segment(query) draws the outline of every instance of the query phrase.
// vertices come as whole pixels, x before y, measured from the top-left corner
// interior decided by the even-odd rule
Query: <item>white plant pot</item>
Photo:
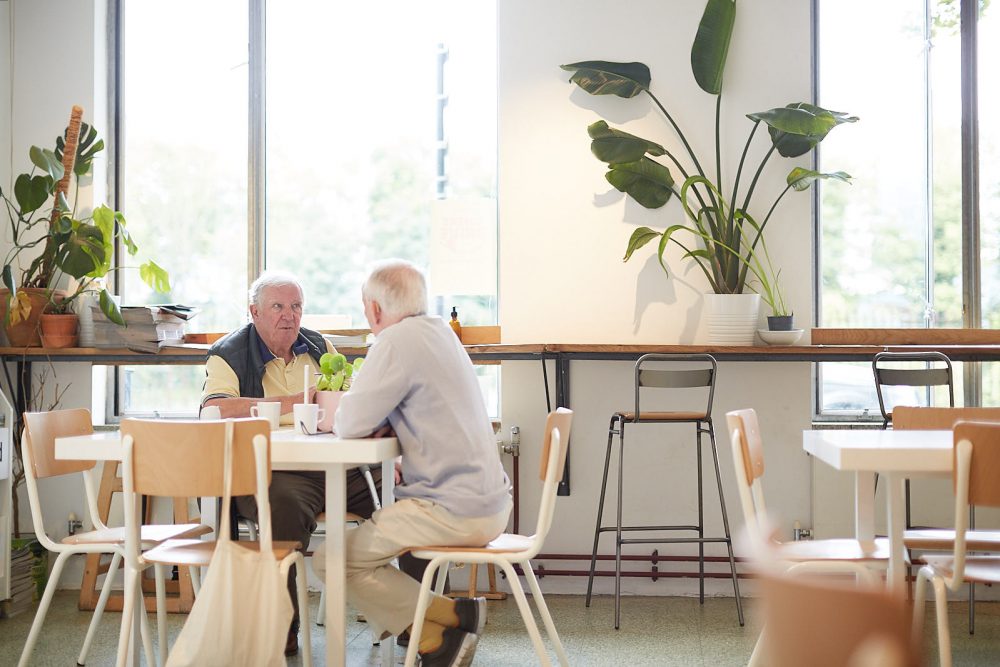
[[[704,294],[707,331],[707,344],[712,345],[739,346],[750,346],[754,344],[754,336],[757,326],[761,295],[754,293],[748,294]]]

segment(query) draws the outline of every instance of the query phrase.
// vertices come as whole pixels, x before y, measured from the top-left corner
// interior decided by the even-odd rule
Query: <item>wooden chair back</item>
[[[121,424],[121,437],[131,436],[133,440],[133,466],[134,492],[144,495],[176,497],[195,497],[220,496],[224,494],[224,462],[226,421],[153,420],[139,419],[122,419]],[[232,496],[253,495],[257,489],[253,442],[254,436],[264,436],[267,440],[267,482],[271,480],[270,459],[270,427],[267,419],[233,419],[233,467]]]
[[[861,588],[803,577],[764,575],[761,579],[769,663],[777,667],[808,665],[812,667],[839,667],[843,665],[878,665],[882,667],[908,667],[922,664],[921,652],[911,637],[910,615],[905,600],[878,589]]]
[[[557,428],[561,436],[559,444],[560,451],[558,456],[555,460],[557,464],[555,475],[558,480],[563,476],[568,449],[573,412],[566,408],[559,408],[549,414],[546,421],[541,457],[539,478],[542,482],[546,481],[550,457],[550,449],[552,445],[552,434],[553,428]]]
[[[765,467],[764,462],[763,445],[757,416],[754,409],[743,409],[726,413],[728,428],[734,439],[734,451],[738,445],[742,467],[742,471],[748,486],[752,486],[755,480],[763,476]]]
[[[93,429],[90,411],[83,408],[42,412],[27,412],[23,413],[24,425],[24,436],[22,446],[30,448],[33,475],[38,479],[91,470],[97,464],[93,461],[59,460],[55,459],[55,438],[62,437],[93,434]]]
[[[553,519],[558,483],[562,476],[569,444],[573,412],[566,408],[559,408],[547,416],[542,449],[542,458],[540,466],[540,477],[543,483],[535,535],[535,554],[541,546],[550,528]]]
[[[967,505],[1000,507],[1000,423],[976,422],[963,422],[956,423],[954,430],[955,455],[954,470],[954,478],[958,488],[959,462],[959,444],[964,441],[970,442],[972,446],[969,474]]]
[[[893,410],[893,428],[899,430],[952,430],[957,421],[1000,421],[1000,407],[925,407],[899,406]]]

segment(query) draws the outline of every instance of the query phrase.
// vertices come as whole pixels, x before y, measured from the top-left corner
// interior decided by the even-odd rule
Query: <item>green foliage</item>
[[[116,241],[120,239],[128,255],[135,255],[139,250],[127,230],[125,215],[104,205],[97,206],[89,216],[80,216],[60,192],[56,197],[58,182],[64,177],[63,156],[65,148],[65,134],[57,137],[54,150],[31,147],[28,154],[34,168],[32,172],[21,174],[15,179],[13,200],[0,189],[0,197],[7,212],[13,243],[4,259],[1,282],[9,291],[8,323],[15,323],[28,313],[24,310],[25,299],[19,298],[18,289],[28,287],[41,287],[49,290],[48,312],[68,312],[72,302],[96,282],[112,272]],[[105,147],[95,129],[82,122],[73,171],[79,189],[79,179],[91,173],[94,157]],[[149,260],[140,267],[140,275],[145,282],[159,292],[170,290],[168,272]],[[121,325],[125,324],[107,289],[102,287],[99,300],[102,310],[113,321]],[[74,278],[76,287],[62,299],[55,299],[54,292],[63,275]],[[26,268],[22,268],[19,261],[33,254]]]
[[[759,291],[776,312],[785,308],[777,281],[779,273],[773,270],[763,239],[763,232],[777,204],[789,190],[804,191],[817,179],[832,179],[849,182],[850,176],[843,172],[824,174],[796,167],[788,175],[786,185],[759,223],[750,213],[753,194],[764,167],[774,152],[784,157],[798,157],[812,150],[838,125],[855,122],[858,118],[802,102],[746,115],[753,123],[743,150],[732,189],[725,190],[719,176],[721,172],[720,120],[723,74],[735,23],[735,0],[708,0],[691,51],[691,67],[699,87],[716,98],[716,180],[710,180],[680,127],[650,89],[651,75],[646,64],[635,62],[584,61],[561,66],[572,73],[569,80],[590,94],[631,98],[646,93],[681,140],[689,166],[662,145],[609,126],[603,119],[588,126],[592,153],[607,166],[606,180],[614,187],[648,209],[662,208],[675,196],[683,209],[684,219],[660,232],[645,226],[635,230],[628,241],[623,261],[628,261],[636,250],[658,238],[658,258],[665,273],[669,273],[663,255],[671,242],[683,249],[683,258],[695,260],[715,293],[742,293],[745,287]],[[760,162],[745,193],[740,188],[745,162],[756,131],[762,123],[767,127],[772,145]],[[666,157],[672,167],[653,158]],[[675,179],[671,169],[676,168],[682,178]]]
[[[360,357],[355,360],[353,364],[349,363],[343,354],[326,352],[320,358],[320,377],[316,385],[317,391],[345,391],[349,389],[352,375],[361,368],[364,362],[364,358]]]

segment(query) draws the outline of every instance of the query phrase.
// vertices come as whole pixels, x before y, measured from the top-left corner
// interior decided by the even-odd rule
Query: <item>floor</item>
[[[757,637],[754,600],[746,601],[748,626],[739,628],[732,598],[708,598],[702,607],[695,598],[673,597],[631,597],[623,600],[622,629],[613,630],[613,598],[597,597],[590,609],[585,608],[582,596],[546,596],[572,665],[588,666],[627,665],[664,667],[670,665],[745,665]],[[489,621],[473,663],[482,667],[519,667],[538,663],[513,600],[489,602]],[[57,593],[31,665],[74,665],[91,615],[76,609],[76,594],[70,590]],[[1000,665],[1000,603],[977,604],[977,633],[971,637],[966,631],[966,604],[953,602],[951,617],[954,665]],[[0,666],[15,665],[34,614],[25,613],[10,619],[0,619]],[[379,665],[378,650],[371,647],[371,636],[365,624],[352,621],[349,625],[348,666]],[[110,614],[100,629],[87,665],[112,665],[117,637],[117,614]],[[313,626],[314,665],[324,665],[322,629]],[[927,620],[929,664],[936,664],[936,646],[931,638],[933,623],[932,611]],[[170,615],[171,638],[179,632],[184,616]],[[397,664],[402,662],[404,651],[397,648]],[[301,659],[291,659],[288,665],[301,666]],[[314,613],[319,595],[311,596]]]

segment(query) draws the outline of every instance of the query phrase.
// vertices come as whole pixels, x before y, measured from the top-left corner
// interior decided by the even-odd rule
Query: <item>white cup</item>
[[[259,402],[250,408],[250,416],[263,418],[267,419],[270,423],[271,430],[277,430],[279,426],[281,410],[281,402]]]
[[[295,404],[293,408],[294,426],[299,429],[304,429],[306,433],[311,434],[317,433],[317,425],[319,420],[324,419],[325,411],[316,404],[312,403],[308,404]]]
[[[221,420],[221,412],[219,406],[206,406],[201,408],[199,419],[202,420]]]

